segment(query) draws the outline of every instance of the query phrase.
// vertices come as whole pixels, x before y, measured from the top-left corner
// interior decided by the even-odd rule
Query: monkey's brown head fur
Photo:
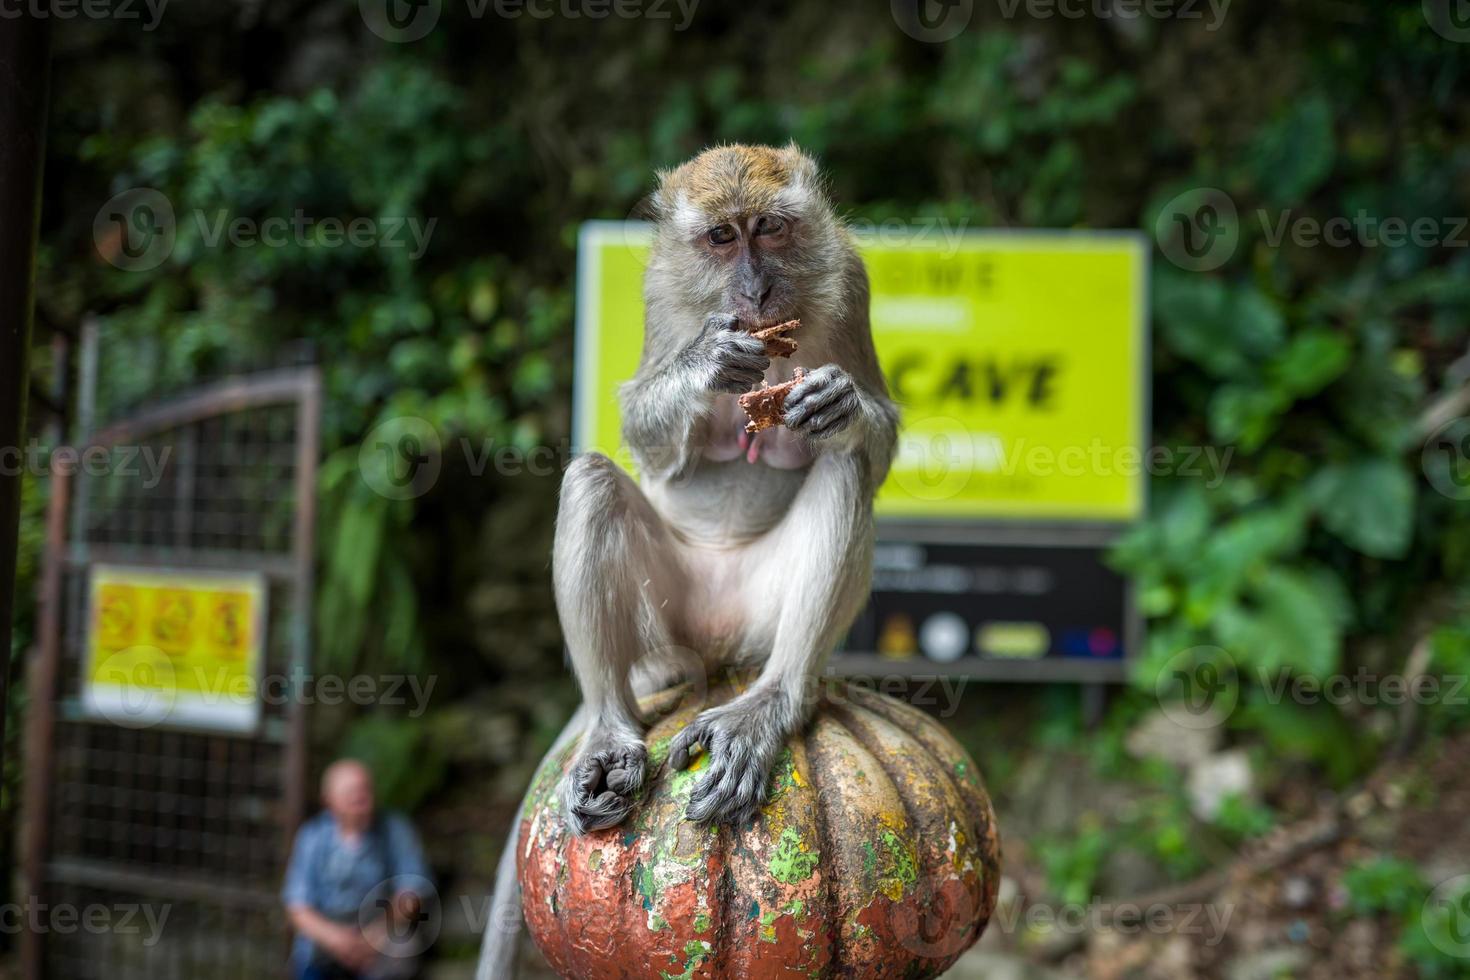
[[[730,144],[709,149],[676,169],[660,173],[660,186],[653,199],[657,228],[645,291],[651,303],[676,294],[688,314],[734,313],[751,326],[768,325],[795,317],[824,321],[839,319],[851,284],[843,281],[855,259],[848,236],[825,194],[816,163],[793,144],[783,148]]]

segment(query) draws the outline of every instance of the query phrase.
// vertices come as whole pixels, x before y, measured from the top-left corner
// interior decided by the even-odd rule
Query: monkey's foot
[[[750,692],[724,705],[702,713],[675,737],[671,744],[669,762],[676,770],[688,767],[692,748],[697,744],[709,755],[709,766],[692,792],[685,817],[701,823],[715,822],[741,825],[753,819],[765,802],[769,772],[784,740],[786,729],[775,696]]]
[[[562,793],[569,824],[574,832],[579,835],[617,825],[623,821],[634,805],[634,798],[643,784],[648,753],[642,741],[613,741],[609,735],[598,738],[594,732],[588,743],[597,747],[584,749],[565,777]]]

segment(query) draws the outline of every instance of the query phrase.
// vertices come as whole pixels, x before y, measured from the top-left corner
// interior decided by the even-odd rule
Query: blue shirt
[[[377,814],[371,827],[352,842],[344,839],[331,812],[323,811],[303,824],[297,832],[281,895],[285,905],[307,905],[325,917],[340,922],[358,922],[360,910],[370,902],[385,900],[402,891],[413,891],[422,895],[432,887],[419,839],[409,822],[399,814],[387,812]],[[298,934],[294,940],[292,960],[298,967],[311,961],[316,951],[313,943]]]

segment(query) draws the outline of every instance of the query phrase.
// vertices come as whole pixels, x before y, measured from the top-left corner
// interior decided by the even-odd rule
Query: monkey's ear
[[[657,188],[640,200],[632,217],[657,222],[663,221],[671,216],[675,210],[678,197],[677,189],[679,172],[677,169],[661,169],[656,172]]]
[[[795,141],[791,139],[781,151],[791,171],[793,184],[805,184],[814,190],[819,189],[821,182],[820,168],[816,160],[802,149]]]

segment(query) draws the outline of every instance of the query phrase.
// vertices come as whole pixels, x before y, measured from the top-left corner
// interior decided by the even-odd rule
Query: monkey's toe
[[[563,794],[569,822],[574,832],[580,835],[614,826],[622,822],[633,808],[645,774],[647,757],[646,748],[639,742],[586,751],[568,772]]]

